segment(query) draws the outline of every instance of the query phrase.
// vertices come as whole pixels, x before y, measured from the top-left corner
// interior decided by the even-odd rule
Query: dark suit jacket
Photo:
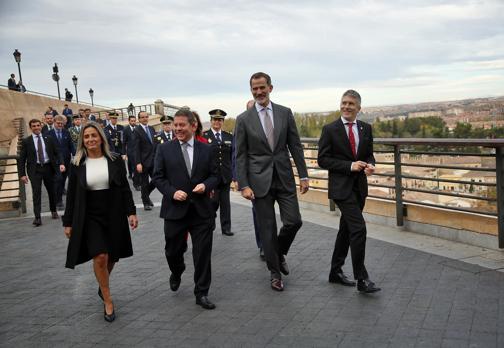
[[[126,171],[124,162],[119,156],[115,160],[107,159],[108,164],[109,184],[109,201],[111,208],[106,212],[109,223],[107,231],[107,238],[109,242],[109,252],[113,257],[124,258],[133,254],[128,222],[127,216],[136,214],[136,210],[128,181],[126,175]],[[63,226],[72,226],[72,233],[69,242],[67,252],[66,267],[71,268],[90,259],[84,238],[84,227],[86,223],[87,214],[86,205],[87,187],[85,159],[84,158],[79,166],[73,164],[69,170],[69,180],[65,208],[65,212],[62,218]]]
[[[152,143],[149,139],[147,134],[146,134],[142,125],[137,125],[135,129],[134,144],[135,155],[134,158],[135,162],[135,166],[141,163],[144,168],[144,172],[146,168],[152,168],[154,165],[154,157],[156,145],[157,145],[154,139],[155,133],[155,129],[151,126],[147,126],[151,133]]]
[[[35,172],[37,164],[37,154],[34,141],[31,135],[22,140],[21,147],[18,164],[18,170],[19,176],[26,176],[27,172],[29,177],[33,176]],[[49,158],[50,163],[55,173],[59,173],[59,165],[63,163],[62,159],[52,138],[46,135],[42,135],[46,147],[46,151]]]
[[[65,166],[69,165],[71,159],[71,155],[75,155],[75,151],[70,133],[67,129],[62,129],[62,137],[61,142],[57,137],[55,128],[51,130],[46,134],[54,139],[53,140],[57,147],[59,153]]]
[[[170,137],[171,137],[169,141],[165,134],[163,130],[155,135],[154,140],[158,143],[156,144],[161,144],[165,142],[174,140],[175,139],[175,135],[173,132],[169,132],[171,133]]]
[[[156,152],[154,172],[152,180],[157,188],[163,195],[160,217],[165,219],[174,220],[183,218],[188,212],[192,202],[196,214],[202,218],[209,218],[214,216],[215,212],[212,207],[208,193],[214,189],[218,183],[217,174],[210,146],[195,140],[194,146],[192,172],[190,178],[187,172],[179,140],[175,141],[166,142],[160,145]],[[188,199],[184,202],[173,200],[173,195],[178,190],[182,190],[188,194]],[[195,186],[200,183],[205,184],[205,194],[196,194],[192,192]]]
[[[233,134],[223,131],[220,132],[221,136],[221,143],[219,144],[212,130],[210,129],[203,133],[203,137],[208,140],[208,144],[212,147],[214,158],[216,162],[218,172],[221,183],[226,184],[230,183],[232,178],[232,160]]]
[[[50,131],[47,124],[46,124],[42,127],[41,132],[43,134],[45,134]],[[54,124],[52,127],[51,125],[51,130],[54,129]]]
[[[273,152],[269,145],[257,111],[254,106],[237,117],[235,132],[236,152],[236,169],[239,188],[249,187],[253,190],[256,197],[260,198],[266,196],[271,186],[274,168],[285,190],[295,192],[296,188],[289,152],[292,156],[296,165],[300,178],[308,177],[303,149],[300,140],[293,115],[290,109],[272,102],[275,144]]]
[[[134,131],[132,131],[130,126],[128,125],[124,126],[123,135],[123,146],[128,157],[128,161],[130,161],[135,164],[134,155],[134,139],[133,139],[135,134]]]
[[[368,163],[374,164],[372,127],[367,123],[357,120],[357,127],[359,135],[359,145],[357,151],[357,159],[353,156],[348,136],[345,127],[341,118],[323,127],[322,133],[319,141],[318,160],[318,166],[329,171],[329,188],[328,195],[330,199],[340,200],[344,200],[348,198],[353,190],[357,189],[363,199],[367,197],[368,191],[367,178],[364,171],[358,172],[351,172],[351,163],[358,160]]]

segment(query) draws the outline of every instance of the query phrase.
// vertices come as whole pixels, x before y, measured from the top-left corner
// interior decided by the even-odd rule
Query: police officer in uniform
[[[158,133],[155,136],[155,141],[159,144],[173,140],[175,136],[172,130],[172,126],[173,118],[172,116],[163,116],[159,119],[162,124],[162,130]]]
[[[123,137],[124,127],[117,124],[117,120],[119,115],[115,112],[109,113],[109,118],[110,122],[104,129],[105,134],[107,138],[111,151],[119,154],[125,156],[125,150],[123,144]]]
[[[230,185],[232,178],[232,154],[233,134],[222,130],[226,112],[220,109],[216,109],[209,112],[211,119],[211,128],[203,133],[203,137],[207,139],[209,144],[212,148],[218,170],[220,182],[216,190],[212,202],[216,212],[220,208],[220,214],[221,230],[223,235],[230,236],[235,235],[231,230]]]

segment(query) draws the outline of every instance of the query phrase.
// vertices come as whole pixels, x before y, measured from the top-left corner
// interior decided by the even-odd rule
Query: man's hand
[[[187,193],[181,190],[179,190],[175,192],[173,196],[173,199],[179,201],[185,201],[187,198]]]
[[[64,227],[64,233],[67,238],[70,238],[72,230],[72,227]]]
[[[364,169],[366,176],[368,176],[372,175],[375,171],[375,166],[374,166],[371,164],[367,164],[366,168]]]
[[[138,173],[142,173],[143,171],[143,169],[142,164],[137,164],[136,169]]]
[[[193,190],[192,192],[196,193],[201,194],[205,192],[205,185],[202,183],[201,183],[197,185],[196,186]]]
[[[243,197],[248,200],[254,200],[255,198],[253,190],[249,187],[245,187],[241,192],[242,197]]]
[[[128,160],[127,159],[127,156],[125,155],[123,155],[121,156],[124,161]]]
[[[128,218],[129,224],[132,230],[136,229],[138,226],[138,219],[136,215],[129,215]]]
[[[59,169],[61,173],[65,172],[66,169],[64,165],[62,163],[59,167]]]
[[[28,184],[29,180],[27,176],[23,176],[21,178],[20,176],[20,180],[25,184]]]
[[[352,162],[351,167],[351,171],[354,172],[359,172],[363,170],[367,167],[367,163],[362,161],[355,161],[357,162]]]
[[[305,180],[300,180],[300,185],[299,189],[301,194],[305,194],[309,189],[309,180],[307,179],[303,179]]]

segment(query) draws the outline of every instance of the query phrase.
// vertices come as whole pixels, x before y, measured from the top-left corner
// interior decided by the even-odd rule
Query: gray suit
[[[251,187],[255,197],[254,204],[257,214],[257,221],[268,267],[273,278],[281,279],[279,268],[279,258],[287,254],[297,232],[302,224],[297,198],[295,181],[289,154],[289,150],[296,165],[300,178],[304,178],[308,176],[302,147],[292,112],[289,108],[272,103],[274,130],[274,151],[270,148],[257,111],[254,106],[237,117],[235,132],[236,150],[236,171],[239,188]],[[278,236],[274,206],[275,200],[279,204],[281,217],[283,225]]]

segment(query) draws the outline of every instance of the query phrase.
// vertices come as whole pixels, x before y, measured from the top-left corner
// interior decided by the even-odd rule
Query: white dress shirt
[[[42,135],[42,133],[38,134],[40,135],[42,144],[43,153],[44,159],[44,163],[48,163],[49,162],[49,158],[47,153],[46,151],[46,147],[44,139]],[[36,156],[37,163],[40,164],[39,162],[38,153],[38,136],[34,134],[32,134],[33,141],[34,141]]]
[[[103,156],[99,158],[86,158],[86,179],[87,185],[89,190],[103,190],[109,188],[109,182],[108,163],[106,158]]]
[[[187,141],[188,147],[187,145],[187,149],[186,147],[188,153],[191,166],[191,170],[193,166],[193,162],[194,144],[194,137],[191,138],[191,139]],[[182,148],[182,144],[185,142],[180,141],[179,142]]]
[[[359,146],[359,141],[360,141],[357,123],[357,120],[354,120],[353,123],[352,127],[352,131],[354,135],[356,149],[356,153]],[[342,121],[344,125],[344,126],[347,136],[349,136],[349,126],[346,124],[351,123],[342,117]]]
[[[258,113],[262,127],[266,135],[265,123],[264,120],[265,116],[265,112],[267,112],[271,119],[272,124],[274,129],[274,120],[272,107],[271,100],[266,107],[261,106],[261,105],[256,102],[255,107]]]

